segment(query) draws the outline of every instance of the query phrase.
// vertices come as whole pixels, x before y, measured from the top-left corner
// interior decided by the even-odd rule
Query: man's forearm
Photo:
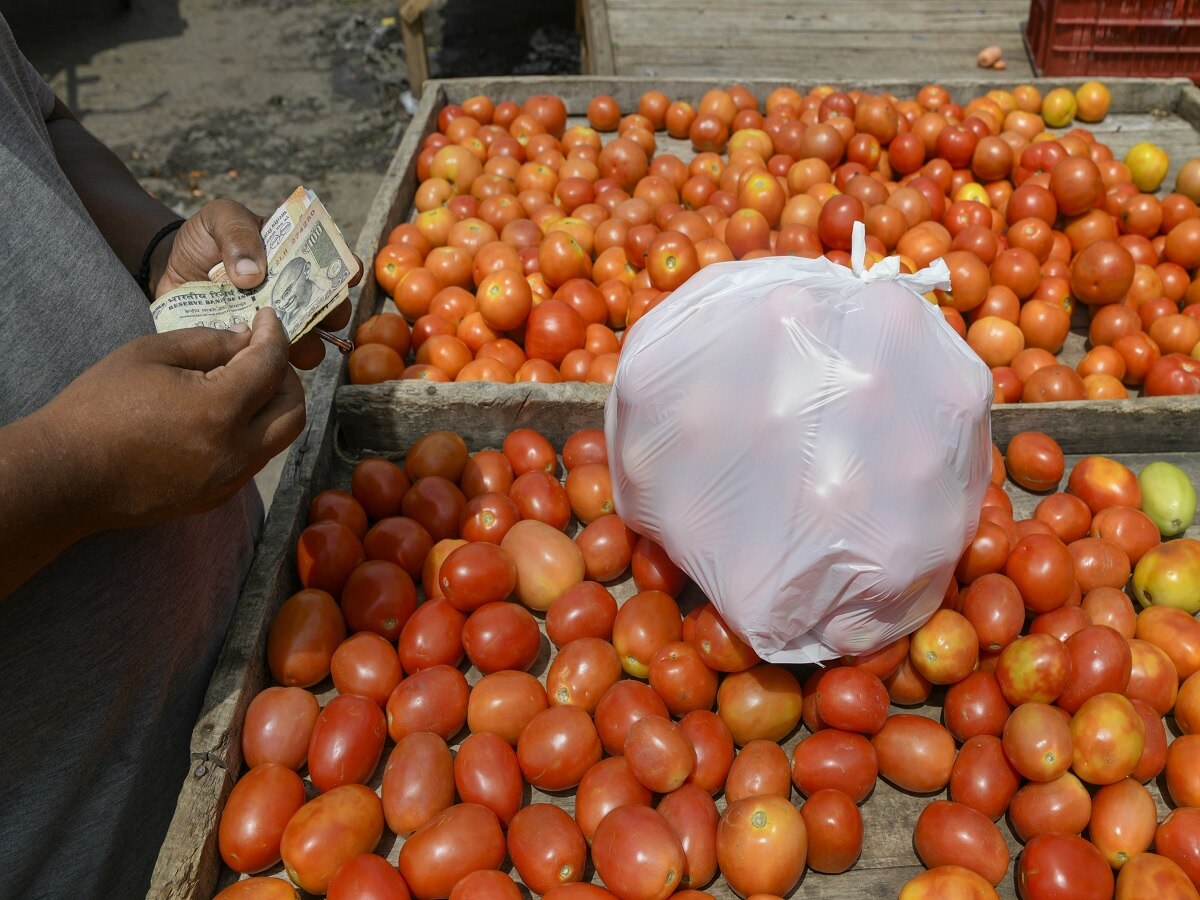
[[[67,458],[64,444],[56,438],[49,413],[44,409],[0,428],[0,599],[7,596],[71,545],[95,529],[89,511],[81,508],[80,498],[74,492],[88,480],[78,471],[80,461]]]
[[[161,228],[179,216],[146,192],[119,158],[80,124],[61,101],[57,101],[55,109],[47,123],[53,147],[59,163],[94,222],[127,269],[136,277],[148,242]],[[155,256],[165,260],[171,241],[167,239]]]

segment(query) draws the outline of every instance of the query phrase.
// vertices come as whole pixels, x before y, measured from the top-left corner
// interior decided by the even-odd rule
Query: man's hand
[[[0,517],[0,599],[77,541],[105,529],[142,526],[213,508],[242,488],[257,471],[298,436],[306,420],[303,388],[287,357],[287,338],[273,310],[265,308],[256,315],[251,332],[192,328],[138,338],[112,352],[84,372],[46,406],[0,429],[0,484],[4,489],[5,515]]]
[[[209,271],[220,261],[234,284],[243,290],[258,287],[266,276],[267,264],[261,232],[265,219],[232,200],[220,199],[206,204],[174,234],[161,242],[152,261],[150,283],[156,297],[188,282],[207,279]],[[325,347],[319,337],[310,332],[290,347],[290,362],[299,368],[312,369],[324,358]],[[327,331],[338,331],[348,323],[352,305],[347,301],[340,305],[318,324]],[[357,259],[358,270],[350,282],[353,287],[363,275],[362,261]]]
[[[287,360],[287,338],[273,310],[265,309],[256,314],[252,331],[236,332],[194,328],[140,338],[126,344],[83,373],[37,415],[45,417],[53,441],[80,447],[76,472],[85,500],[82,509],[95,511],[94,529],[143,525],[211,508],[226,500],[299,435],[306,420],[303,387]]]

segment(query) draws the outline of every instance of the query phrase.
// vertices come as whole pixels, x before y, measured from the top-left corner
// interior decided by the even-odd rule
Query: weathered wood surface
[[[583,73],[603,76],[616,74],[612,51],[613,47],[608,24],[607,11],[602,3],[592,3],[587,0],[576,0],[577,28],[581,42],[581,69]]]
[[[871,72],[873,76],[938,79],[956,76],[980,79],[1030,78],[1034,74],[1021,34],[1029,9],[1028,0],[973,0],[917,0],[907,3],[882,4],[874,0],[847,0],[834,4],[800,0],[646,0],[580,0],[588,18],[604,22],[610,37],[611,71],[585,64],[585,74],[616,74],[652,77],[700,74],[716,77],[819,75],[824,78],[840,77],[845,72]],[[976,66],[977,51],[992,44],[1001,47],[1008,68],[1001,73]]]

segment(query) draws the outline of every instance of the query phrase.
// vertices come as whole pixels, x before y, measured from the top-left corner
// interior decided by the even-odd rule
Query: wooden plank
[[[610,32],[606,0],[577,0],[577,17],[579,21],[583,49],[582,72],[588,75],[614,75],[613,44]]]
[[[414,96],[420,97],[429,76],[429,67],[424,28],[423,16],[419,13],[412,19],[401,17],[401,29],[405,51],[410,89]]]
[[[1157,451],[1200,451],[1200,430],[1195,426],[1200,417],[1200,396],[1142,398],[1131,401],[1100,401],[999,405],[992,408],[992,430],[994,439],[1003,447],[1018,431],[1039,430],[1055,436],[1067,453],[1101,449],[1109,454]]]
[[[337,416],[343,450],[357,454],[402,454],[422,428],[452,427],[464,434],[473,450],[485,446],[498,446],[510,430],[537,425],[551,442],[560,445],[574,430],[594,424],[608,394],[608,386],[582,383],[501,385],[485,383],[447,384],[419,382],[396,382],[367,386],[343,386],[336,394]]]
[[[398,9],[401,20],[408,23],[416,22],[422,15],[425,10],[430,6],[433,0],[398,0]]]
[[[198,758],[193,758],[191,771],[180,792],[176,815],[156,864],[148,896],[168,900],[204,900],[212,896],[222,864],[217,843],[220,813],[236,781],[238,771]]]

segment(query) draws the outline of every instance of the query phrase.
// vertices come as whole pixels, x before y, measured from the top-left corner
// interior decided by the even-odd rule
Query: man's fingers
[[[291,364],[297,368],[311,370],[321,363],[324,358],[325,350],[323,341],[314,333],[310,332],[291,345],[289,356]]]
[[[349,286],[353,287],[358,284],[362,277],[365,271],[363,262],[355,253],[353,255],[358,267],[356,274],[350,279]]]
[[[250,332],[237,332],[206,328],[186,328],[142,338],[137,342],[153,349],[152,353],[159,361],[177,368],[207,373],[227,364],[251,342]]]
[[[353,308],[348,297],[317,323],[322,329],[329,331],[339,331],[349,323]]]
[[[258,446],[262,455],[256,461],[256,468],[260,468],[274,456],[286,448],[302,432],[306,419],[305,397],[303,387],[295,371],[289,367],[285,378],[278,392],[252,416],[247,427],[247,440]]]
[[[267,266],[264,247],[260,232],[262,219],[242,205],[229,200],[217,200],[204,206],[200,213],[206,228],[216,244],[227,273],[235,285],[243,289],[253,288],[260,284],[266,276]]]
[[[253,322],[249,342],[219,370],[209,373],[210,378],[218,382],[226,395],[226,402],[239,411],[242,418],[248,421],[279,392],[289,374],[293,374],[288,361],[288,341],[282,326],[274,310],[268,307],[258,311]]]

